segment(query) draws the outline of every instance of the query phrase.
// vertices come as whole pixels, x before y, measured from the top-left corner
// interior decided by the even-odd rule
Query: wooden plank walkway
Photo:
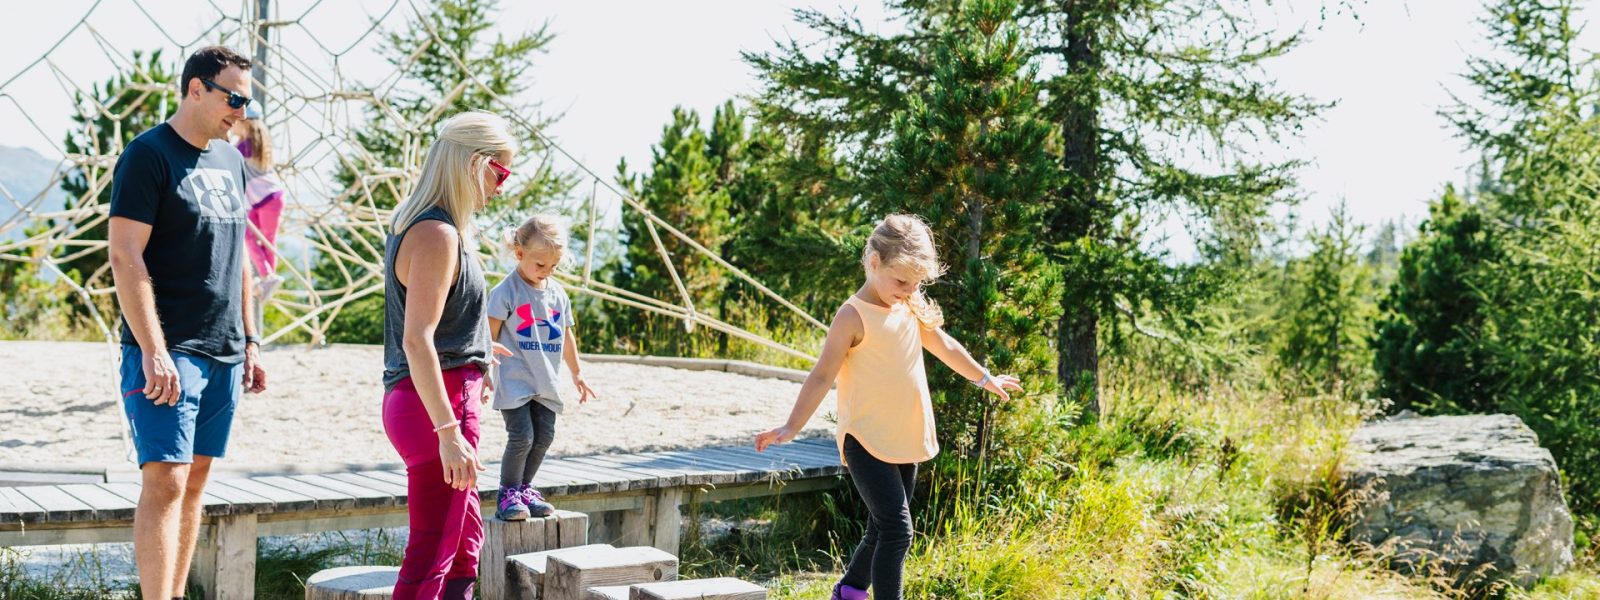
[[[567,499],[592,500],[600,506],[606,496],[643,496],[668,488],[685,488],[689,493],[728,488],[744,488],[834,477],[845,473],[831,439],[809,439],[771,448],[764,454],[747,447],[717,447],[692,450],[550,458],[543,465],[534,484],[552,502]],[[392,470],[325,474],[217,479],[208,484],[205,502],[206,517],[253,515],[280,521],[302,512],[324,518],[344,513],[404,512],[406,483],[404,471]],[[0,488],[0,546],[53,543],[40,534],[53,529],[128,526],[140,493],[138,483],[79,484]],[[497,484],[492,469],[480,477],[479,493],[485,502],[494,502]],[[765,495],[758,489],[749,495]]]
[[[840,485],[844,471],[831,438],[796,441],[758,454],[750,447],[724,447],[677,451],[550,458],[544,462],[534,484],[563,510],[589,513],[590,540],[678,551],[683,504],[823,489]],[[337,473],[278,475],[211,480],[204,496],[205,532],[196,551],[191,579],[208,590],[216,590],[209,600],[252,597],[258,536],[406,526],[406,476],[403,470],[375,470]],[[119,482],[0,488],[0,547],[64,544],[129,542],[132,538],[131,520],[141,492],[140,484]],[[478,490],[485,514],[493,514],[498,484],[493,467],[479,478]]]

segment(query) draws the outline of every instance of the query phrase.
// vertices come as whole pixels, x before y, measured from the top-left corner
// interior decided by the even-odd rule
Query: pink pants
[[[437,434],[411,378],[400,381],[384,398],[383,421],[386,433],[407,467],[408,489],[409,536],[393,597],[397,600],[470,599],[484,536],[480,500],[476,490],[457,491],[444,482]],[[479,421],[483,374],[479,367],[471,365],[443,371],[446,397],[467,441],[476,449],[479,439]]]
[[[247,246],[251,260],[256,269],[256,278],[268,277],[276,272],[277,256],[269,246],[276,244],[277,233],[284,204],[282,191],[272,194],[249,209],[248,216],[250,221],[260,233],[258,236],[254,230],[248,233],[249,242]]]

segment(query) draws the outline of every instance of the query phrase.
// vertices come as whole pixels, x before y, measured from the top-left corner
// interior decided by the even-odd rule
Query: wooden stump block
[[[323,570],[306,579],[305,600],[370,600],[391,598],[398,575],[399,567],[351,566]]]
[[[714,579],[688,580],[631,586],[631,594],[628,600],[765,600],[768,592],[761,586],[735,578],[712,578]]]
[[[591,588],[585,592],[584,600],[629,600],[630,596],[630,586],[607,586],[601,587]]]
[[[517,598],[509,590],[513,567],[507,558],[516,555],[583,545],[587,541],[588,518],[586,514],[569,511],[558,511],[550,517],[517,521],[507,521],[491,518],[484,520],[485,538],[480,560],[478,585],[482,598]]]
[[[565,548],[581,546],[588,544],[589,516],[583,513],[562,510],[558,510],[551,518],[556,520],[556,527],[548,531],[549,538],[552,548]]]
[[[601,548],[549,557],[543,588],[544,598],[548,600],[584,600],[584,594],[589,588],[671,581],[677,578],[678,559],[671,554],[652,547],[631,547],[612,549]]]
[[[507,569],[507,588],[503,598],[522,600],[538,600],[541,596],[544,578],[550,556],[602,548],[611,549],[611,545],[597,544],[514,555],[506,558],[504,562]],[[495,598],[485,593],[482,598]]]

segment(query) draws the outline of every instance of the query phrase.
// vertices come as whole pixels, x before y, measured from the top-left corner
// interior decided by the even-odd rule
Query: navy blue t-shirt
[[[239,152],[224,140],[212,140],[204,151],[190,144],[165,122],[137,136],[129,143],[115,166],[109,215],[149,224],[153,229],[143,256],[153,284],[157,315],[169,350],[202,355],[233,364],[243,360],[244,350],[241,291],[248,204],[244,201],[245,163]],[[125,320],[122,326],[122,343],[138,345]]]

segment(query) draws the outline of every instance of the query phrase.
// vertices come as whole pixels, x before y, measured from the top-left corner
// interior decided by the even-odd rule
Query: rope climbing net
[[[318,18],[330,8],[318,0],[290,18],[262,13],[258,0],[242,0],[231,8],[206,0],[203,22],[179,35],[138,0],[127,1],[160,34],[163,49],[180,58],[202,46],[218,43],[270,57],[257,65],[255,86],[264,88],[272,101],[264,117],[274,136],[275,172],[285,189],[286,203],[274,252],[285,283],[267,300],[263,309],[280,317],[262,337],[266,343],[302,331],[315,343],[326,340],[330,327],[351,302],[382,292],[382,252],[370,240],[381,240],[390,214],[373,196],[403,197],[416,182],[425,150],[425,133],[450,114],[449,104],[471,89],[492,99],[493,110],[539,142],[541,168],[560,168],[579,177],[576,188],[593,190],[570,207],[575,220],[587,220],[578,269],[556,274],[572,292],[679,320],[688,328],[701,326],[808,361],[810,354],[700,311],[664,240],[673,239],[679,252],[696,253],[820,330],[825,325],[650,210],[646,205],[578,161],[544,132],[537,115],[494,92],[443,39],[427,16],[431,7],[416,0],[393,0],[356,28],[345,19]],[[133,110],[155,96],[166,99],[179,93],[174,84],[134,84],[108,92],[82,80],[81,71],[67,67],[64,53],[92,47],[123,72],[139,69],[130,48],[117,46],[103,27],[121,27],[97,0],[47,50],[0,84],[0,110],[9,105],[55,150],[57,163],[48,185],[39,190],[15,191],[0,185],[0,202],[15,212],[0,223],[0,260],[24,263],[70,288],[108,342],[115,342],[115,315],[102,314],[95,301],[115,294],[108,263],[86,274],[62,266],[105,249],[106,195],[120,151],[121,128]],[[404,83],[418,69],[420,50],[360,79],[347,73],[355,53],[367,52],[405,21],[421,24],[428,36],[423,45],[442,52],[450,65],[447,101],[417,117],[396,108]],[[617,287],[595,277],[595,248],[606,229],[597,225],[616,218],[610,207],[636,213],[677,293],[664,299]],[[87,128],[110,121],[114,136],[84,132],[89,149],[69,153],[35,116],[70,104]],[[373,155],[360,141],[359,133],[374,126],[372,115],[378,115],[383,128],[398,133],[403,150],[399,163]],[[36,94],[17,93],[43,73],[58,83],[65,98],[46,108]],[[87,190],[56,208],[46,201],[68,176],[81,178]],[[338,276],[313,276],[310,256],[330,259]],[[507,193],[529,182],[513,178]],[[486,243],[478,250],[486,258],[495,251]],[[281,252],[287,246],[305,248],[305,252]],[[351,41],[330,48],[331,38]],[[110,147],[98,147],[101,137],[112,140]]]

